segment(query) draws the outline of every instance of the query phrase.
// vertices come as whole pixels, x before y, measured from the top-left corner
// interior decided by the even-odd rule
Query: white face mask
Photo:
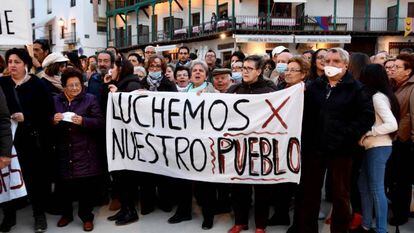
[[[342,72],[342,68],[339,68],[331,66],[325,66],[324,68],[324,72],[327,77],[333,77],[341,73]]]

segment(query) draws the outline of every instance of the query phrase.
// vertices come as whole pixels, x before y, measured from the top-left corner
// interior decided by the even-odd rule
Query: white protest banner
[[[2,0],[0,6],[0,46],[13,46],[31,44],[32,42],[32,31],[31,27],[29,14],[30,12],[28,8],[29,1],[17,0],[19,1],[12,1]]]
[[[27,195],[26,189],[23,178],[22,172],[18,160],[14,146],[13,145],[12,151],[12,155],[11,164],[0,171],[0,203],[6,202],[14,199],[22,197]],[[17,122],[12,120],[12,132],[14,136],[17,126]]]
[[[114,93],[109,95],[107,113],[107,151],[109,170],[112,171],[125,169],[152,173],[192,180],[227,183],[262,183],[299,182],[300,174],[300,142],[303,108],[304,84],[301,83],[281,91],[257,95],[247,95],[212,93],[203,93],[199,95],[192,93],[153,92],[123,93]]]

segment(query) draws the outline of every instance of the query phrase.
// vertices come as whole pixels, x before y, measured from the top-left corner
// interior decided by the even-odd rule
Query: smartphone
[[[112,69],[109,69],[107,74],[110,76],[112,76]]]

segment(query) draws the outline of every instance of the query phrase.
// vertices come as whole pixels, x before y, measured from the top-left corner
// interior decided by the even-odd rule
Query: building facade
[[[38,39],[48,39],[51,45],[53,51],[72,51],[77,50],[79,54],[92,55],[98,50],[106,47],[106,0],[29,0],[31,19],[33,40]]]
[[[150,45],[156,45],[159,51],[168,51],[174,55],[181,44],[185,44],[201,57],[209,49],[215,50],[219,57],[226,60],[233,51],[240,50],[247,54],[262,54],[270,52],[276,45],[283,45],[298,53],[310,49],[325,48],[340,46],[350,51],[357,51],[372,54],[378,51],[385,50],[395,55],[402,47],[414,47],[411,41],[413,36],[403,37],[404,21],[405,17],[414,17],[414,1],[406,0],[108,0],[107,19],[107,45],[118,47],[125,52]]]

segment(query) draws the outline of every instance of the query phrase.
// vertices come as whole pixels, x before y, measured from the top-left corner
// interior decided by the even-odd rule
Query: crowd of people
[[[119,226],[138,221],[137,205],[144,216],[158,208],[166,212],[176,211],[167,221],[171,224],[192,220],[193,196],[202,210],[202,230],[213,229],[215,215],[234,212],[234,224],[228,233],[237,233],[248,229],[249,211],[254,209],[255,233],[264,233],[267,226],[278,225],[289,226],[288,233],[318,233],[318,219],[325,219],[333,233],[358,232],[387,233],[388,224],[397,226],[405,224],[411,215],[410,206],[414,176],[410,168],[414,161],[414,57],[412,49],[404,49],[396,58],[383,51],[371,57],[365,54],[356,52],[349,53],[340,47],[306,51],[302,54],[294,54],[282,46],[275,47],[270,55],[246,55],[240,51],[233,52],[230,60],[221,64],[214,50],[208,50],[203,57],[197,58],[186,45],[179,48],[177,61],[173,61],[169,54],[160,55],[152,45],[125,55],[112,46],[89,57],[68,53],[51,52],[46,40],[35,40],[33,46],[33,56],[27,49],[15,48],[8,50],[0,63],[0,168],[10,165],[12,144],[16,149],[34,216],[34,232],[46,232],[48,223],[45,213],[62,215],[56,226],[65,227],[74,220],[72,202],[79,201],[78,216],[83,221],[83,231],[93,231],[94,207],[108,204],[109,209],[117,212],[106,219]],[[299,185],[287,183],[269,185],[224,184],[193,181],[127,170],[108,172],[105,148],[105,116],[108,93],[140,90],[168,92],[181,92],[243,94],[260,94],[278,91],[302,82],[306,83],[303,115],[301,157],[301,179]],[[26,199],[18,199],[1,204],[4,214],[0,227],[0,232],[9,232],[16,223],[16,211],[27,203]],[[330,214],[320,211],[321,199],[323,190],[327,201],[332,203]],[[13,140],[9,120],[17,122],[18,126]],[[294,213],[291,220],[289,212],[293,207]]]

